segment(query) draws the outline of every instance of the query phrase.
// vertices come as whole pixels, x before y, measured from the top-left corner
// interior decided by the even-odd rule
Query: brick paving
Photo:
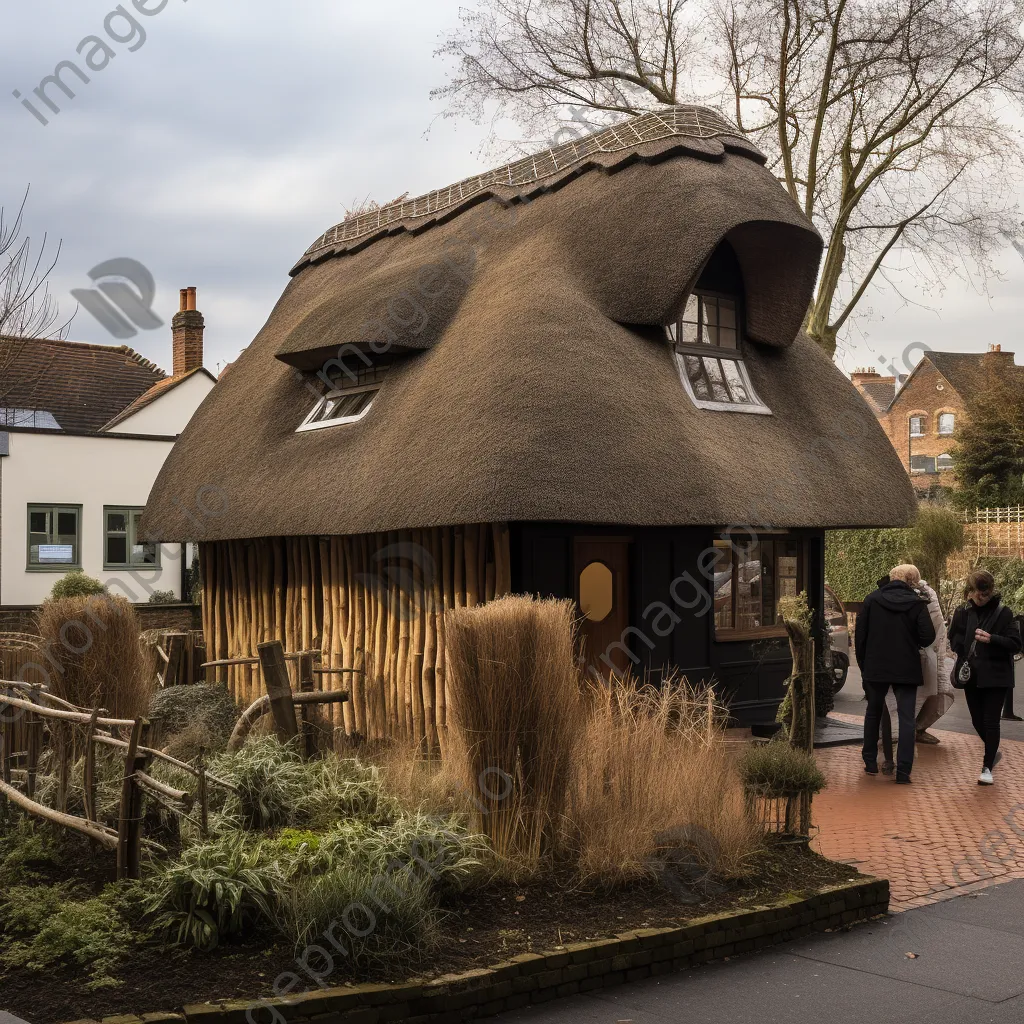
[[[815,752],[830,784],[814,799],[814,824],[819,830],[813,846],[826,857],[856,865],[863,872],[890,879],[892,911],[901,911],[933,903],[1002,881],[1024,877],[1024,742],[1002,740],[1003,758],[995,772],[997,784],[988,788],[976,785],[981,766],[981,742],[972,735],[932,730],[942,740],[938,746],[917,745],[912,785],[898,787],[888,775],[866,776],[858,746],[832,747]],[[847,721],[859,721],[853,716],[837,715]]]

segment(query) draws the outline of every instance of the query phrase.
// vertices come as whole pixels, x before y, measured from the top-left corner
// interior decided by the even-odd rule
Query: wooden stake
[[[117,880],[128,878],[139,879],[141,871],[141,852],[142,800],[141,788],[134,775],[145,767],[146,758],[139,755],[139,747],[145,743],[148,724],[144,718],[136,719],[133,725],[125,760],[120,807],[117,850]]]
[[[282,743],[286,743],[298,734],[298,725],[296,719],[287,667],[281,642],[276,640],[258,645],[258,652],[263,670],[264,684],[269,697],[277,736]]]

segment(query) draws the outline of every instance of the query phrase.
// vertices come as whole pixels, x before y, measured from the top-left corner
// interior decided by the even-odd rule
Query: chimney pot
[[[175,377],[183,376],[203,366],[203,347],[205,323],[202,315],[196,308],[196,287],[189,287],[180,290],[180,309],[172,319],[172,372]]]

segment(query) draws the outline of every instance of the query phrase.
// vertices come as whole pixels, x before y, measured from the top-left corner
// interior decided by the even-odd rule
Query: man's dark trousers
[[[897,750],[897,772],[909,775],[913,764],[916,736],[915,706],[918,687],[914,685],[864,682],[867,699],[867,708],[865,716],[865,738],[863,754],[866,765],[873,766],[877,764],[877,752],[881,715],[889,713],[884,703],[891,684],[898,707],[899,731]]]

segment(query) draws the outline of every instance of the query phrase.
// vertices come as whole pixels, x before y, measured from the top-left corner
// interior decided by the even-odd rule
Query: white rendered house
[[[106,583],[110,592],[144,604],[155,591],[169,591],[182,600],[186,545],[142,543],[137,536],[137,523],[153,483],[174,442],[215,384],[215,377],[202,366],[204,321],[195,307],[195,288],[182,290],[181,308],[172,321],[172,372],[170,376],[126,346],[105,346],[62,341],[0,339],[14,358],[0,380],[0,608],[35,606],[45,600],[59,577],[76,568]],[[182,495],[186,507],[193,496]]]

